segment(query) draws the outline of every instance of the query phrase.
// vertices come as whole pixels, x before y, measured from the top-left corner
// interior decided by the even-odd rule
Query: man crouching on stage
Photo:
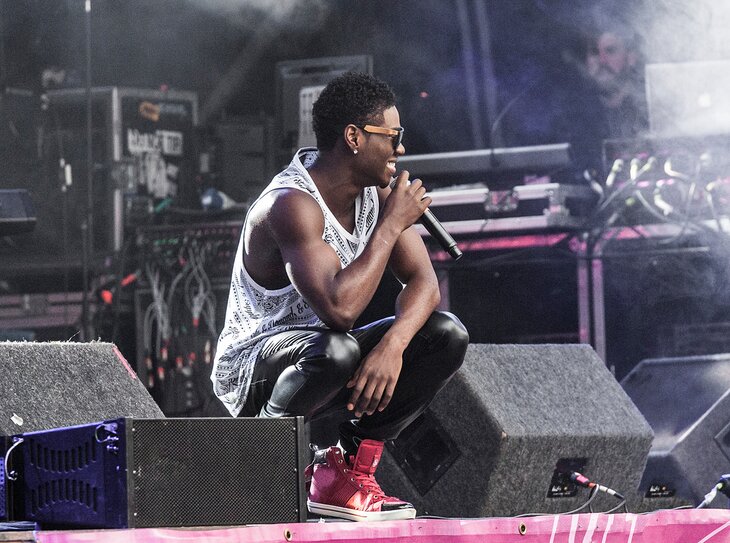
[[[219,339],[212,378],[216,393],[234,416],[278,417],[303,415],[307,421],[338,406],[345,406],[354,415],[339,427],[339,444],[316,452],[314,462],[306,471],[312,476],[308,500],[309,512],[354,520],[385,520],[415,518],[416,511],[410,503],[385,495],[373,477],[386,440],[394,439],[427,408],[428,404],[462,364],[469,338],[462,323],[452,314],[434,311],[440,299],[436,276],[423,242],[412,226],[431,202],[420,180],[408,181],[408,172],[401,172],[391,187],[398,157],[405,153],[399,115],[392,90],[385,83],[367,74],[349,73],[330,81],[313,106],[313,122],[318,148],[299,149],[288,167],[276,176],[247,212],[234,266],[225,325]],[[404,286],[395,303],[395,315],[353,330],[354,323],[372,299],[387,265]]]

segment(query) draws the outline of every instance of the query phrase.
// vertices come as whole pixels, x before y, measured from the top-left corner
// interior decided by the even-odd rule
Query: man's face
[[[405,149],[402,143],[394,150],[393,143],[393,137],[381,134],[370,134],[364,131],[364,135],[367,139],[367,152],[369,176],[377,179],[377,184],[383,188],[389,185],[392,177],[396,175],[396,164],[397,158],[405,153]],[[393,106],[383,111],[382,115],[383,123],[374,123],[378,126],[385,128],[395,128],[400,127],[400,119],[397,107]]]
[[[635,63],[635,54],[627,49],[625,44],[620,37],[607,31],[598,38],[595,49],[590,51],[587,58],[587,65],[589,73],[594,79],[600,83],[610,83],[616,80],[624,78],[627,74],[629,70]]]

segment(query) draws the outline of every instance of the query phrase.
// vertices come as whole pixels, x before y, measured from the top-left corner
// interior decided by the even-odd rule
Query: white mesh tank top
[[[257,284],[248,274],[243,264],[243,236],[244,226],[235,258],[224,326],[218,341],[211,378],[215,392],[233,416],[237,416],[245,403],[256,358],[266,338],[276,333],[297,328],[325,326],[293,285],[275,290],[268,290]],[[288,167],[274,178],[251,207],[256,205],[264,194],[282,188],[293,188],[310,194],[321,207],[324,217],[324,229],[322,237],[336,252],[343,268],[350,264],[362,251],[370,237],[377,221],[379,205],[376,187],[366,187],[356,201],[355,212],[355,229],[353,233],[346,232],[327,207],[307,171],[317,158],[317,149],[305,148],[298,151]]]

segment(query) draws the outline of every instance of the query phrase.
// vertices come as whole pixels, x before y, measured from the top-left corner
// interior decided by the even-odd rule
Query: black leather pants
[[[280,417],[285,416],[303,416],[309,421],[334,410],[343,410],[352,392],[345,385],[363,359],[381,339],[393,322],[393,316],[345,333],[318,328],[282,332],[266,340],[257,360],[247,400],[240,416]],[[384,411],[362,416],[359,420],[348,420],[339,426],[340,440],[347,450],[355,450],[360,439],[373,439],[382,441],[394,439],[425,410],[435,395],[461,366],[469,340],[467,331],[457,317],[447,312],[434,312],[405,350],[402,369],[391,401]]]

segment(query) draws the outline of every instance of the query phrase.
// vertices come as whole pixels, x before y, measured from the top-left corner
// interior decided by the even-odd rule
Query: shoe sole
[[[307,500],[308,511],[319,515],[340,518],[355,521],[376,521],[399,520],[414,519],[417,511],[413,508],[408,508],[389,511],[375,512],[360,511],[347,508],[314,502]]]

